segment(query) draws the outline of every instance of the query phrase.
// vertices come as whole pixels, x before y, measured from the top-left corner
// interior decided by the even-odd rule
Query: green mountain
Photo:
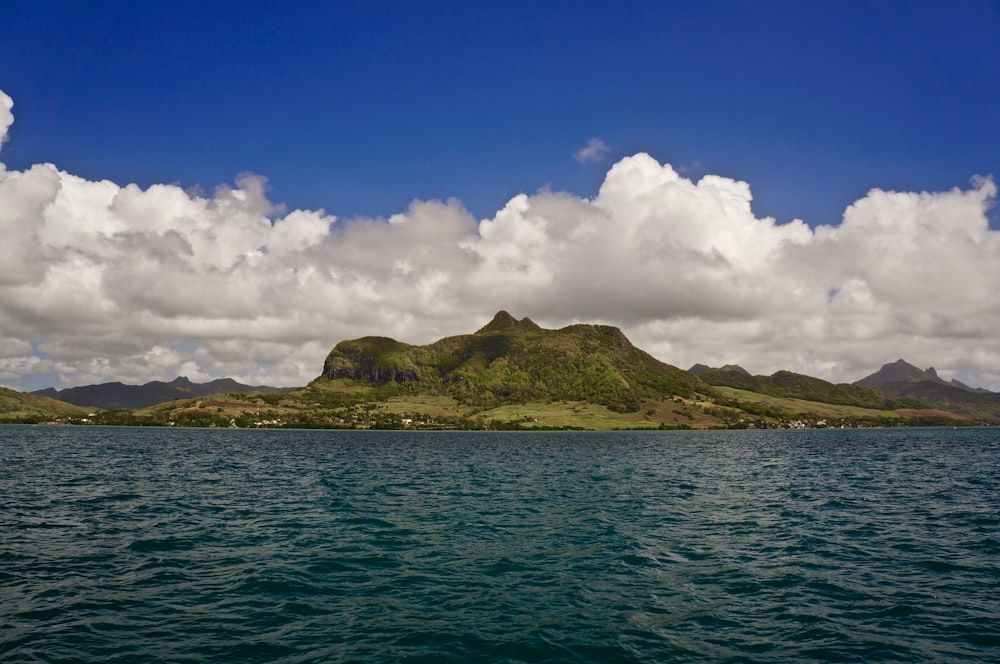
[[[54,420],[65,417],[87,417],[88,409],[72,405],[46,397],[17,391],[6,388],[0,387],[0,422],[40,422]]]
[[[367,337],[338,343],[326,359],[320,381],[354,380],[375,387],[391,387],[393,392],[428,393],[450,396],[460,404],[492,409],[502,404],[570,400],[602,405],[616,412],[636,412],[645,399],[660,400],[674,396],[685,397],[707,388],[695,375],[659,361],[634,346],[617,327],[579,324],[556,330],[545,330],[527,318],[519,320],[502,310],[485,326],[473,334],[448,337],[424,346],[415,346],[384,337]]]
[[[265,386],[248,386],[229,378],[217,379],[207,383],[194,383],[185,377],[180,377],[170,382],[155,381],[141,385],[127,385],[117,382],[83,386],[58,390],[49,388],[32,393],[80,406],[107,409],[131,409],[145,407],[177,399],[183,399],[223,393],[243,394],[264,393],[282,393],[290,390]]]

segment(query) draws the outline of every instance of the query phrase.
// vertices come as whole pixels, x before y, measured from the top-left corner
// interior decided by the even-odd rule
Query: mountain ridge
[[[278,388],[267,386],[251,386],[242,384],[230,378],[223,378],[204,383],[194,383],[184,376],[180,376],[170,382],[153,381],[140,385],[129,385],[118,382],[81,386],[59,390],[48,388],[32,392],[33,395],[46,397],[74,405],[107,410],[142,408],[177,399],[204,396],[221,393],[249,394],[254,393],[275,393],[286,392],[294,388]]]

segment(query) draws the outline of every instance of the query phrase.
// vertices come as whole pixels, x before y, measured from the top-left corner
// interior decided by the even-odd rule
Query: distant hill
[[[260,393],[264,394],[288,392],[288,389],[265,386],[248,386],[229,378],[217,379],[207,383],[194,383],[185,377],[180,377],[170,382],[155,381],[142,385],[126,385],[119,382],[115,382],[56,390],[52,388],[36,391],[31,394],[47,397],[75,405],[106,409],[129,409],[146,407],[173,400],[204,396],[223,393],[245,394]]]
[[[978,417],[994,419],[1000,418],[1000,394],[979,388],[972,388],[957,380],[947,381],[941,379],[933,368],[923,371],[901,359],[893,363],[884,365],[879,371],[856,382],[856,385],[869,386],[878,390],[890,398],[915,400],[936,408]]]
[[[968,391],[985,394],[992,394],[989,390],[971,387],[957,380],[946,381],[940,378],[933,367],[922,370],[908,363],[904,359],[900,359],[895,362],[883,365],[878,371],[854,383],[858,385],[874,388],[893,383],[918,383],[927,381]]]
[[[899,382],[882,384],[877,389],[891,398],[898,399],[912,399],[939,409],[994,420],[1000,419],[1000,394],[960,388],[943,382],[922,381],[920,382]]]
[[[338,343],[326,359],[321,380],[357,380],[373,386],[397,385],[402,389],[453,396],[459,403],[487,408],[506,403],[543,402],[571,400],[600,404],[619,412],[636,412],[643,400],[692,395],[706,386],[694,375],[659,361],[635,347],[617,327],[579,324],[556,330],[545,330],[527,318],[519,320],[502,310],[485,326],[473,334],[448,337],[424,346],[415,346],[384,337],[367,337]]]
[[[862,386],[847,384],[835,384],[816,378],[787,371],[779,371],[769,376],[753,376],[739,367],[725,368],[711,369],[700,374],[700,378],[709,385],[729,387],[784,398],[794,398],[823,403],[886,410],[891,410],[902,407],[919,407],[923,404],[912,401],[893,400],[877,390]]]
[[[66,403],[43,396],[20,392],[6,388],[0,387],[0,422],[36,422],[47,421],[63,417],[85,417],[88,413],[88,409]]]

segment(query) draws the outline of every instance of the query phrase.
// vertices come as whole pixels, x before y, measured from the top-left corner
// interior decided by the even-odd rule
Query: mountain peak
[[[938,380],[935,374],[930,374],[899,358],[896,362],[885,364],[876,372],[856,382],[857,385],[874,388],[888,383],[907,382],[919,382],[927,380]]]
[[[709,372],[716,372],[720,371],[727,372],[735,372],[747,376],[751,376],[751,374],[741,366],[734,364],[727,364],[721,367],[711,367],[700,363],[694,365],[688,370],[689,372],[700,376]]]
[[[992,394],[989,390],[971,387],[955,379],[947,381],[941,378],[932,366],[923,371],[901,359],[893,363],[884,365],[880,370],[854,383],[866,387],[877,388],[890,383],[914,383],[929,382],[941,385],[945,385],[970,392]]]
[[[526,317],[519,321],[507,311],[501,310],[496,313],[491,322],[476,332],[477,334],[517,329],[528,330],[537,330],[541,329],[538,325]]]

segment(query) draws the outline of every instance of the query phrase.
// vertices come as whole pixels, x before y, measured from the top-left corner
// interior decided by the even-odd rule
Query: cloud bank
[[[739,363],[757,374],[788,369],[839,381],[853,381],[900,357],[978,385],[1000,390],[1000,297],[1000,233],[989,230],[987,213],[997,194],[990,178],[975,178],[968,189],[920,193],[873,190],[846,210],[840,225],[811,228],[799,219],[785,224],[753,215],[749,184],[713,174],[694,182],[644,153],[614,163],[593,199],[546,190],[515,196],[491,218],[476,221],[458,201],[417,201],[390,219],[340,219],[322,210],[283,210],[268,199],[265,178],[245,174],[206,197],[171,185],[139,186],[85,180],[45,163],[18,171],[0,170],[0,385],[37,388],[40,374],[61,387],[118,380],[131,384],[186,375],[196,381],[228,375],[247,383],[301,386],[319,374],[324,356],[339,339],[383,333],[414,344],[476,329],[502,308],[552,328],[579,321],[619,325],[636,344],[674,365]],[[5,138],[12,119],[10,98],[0,93],[0,137]]]

